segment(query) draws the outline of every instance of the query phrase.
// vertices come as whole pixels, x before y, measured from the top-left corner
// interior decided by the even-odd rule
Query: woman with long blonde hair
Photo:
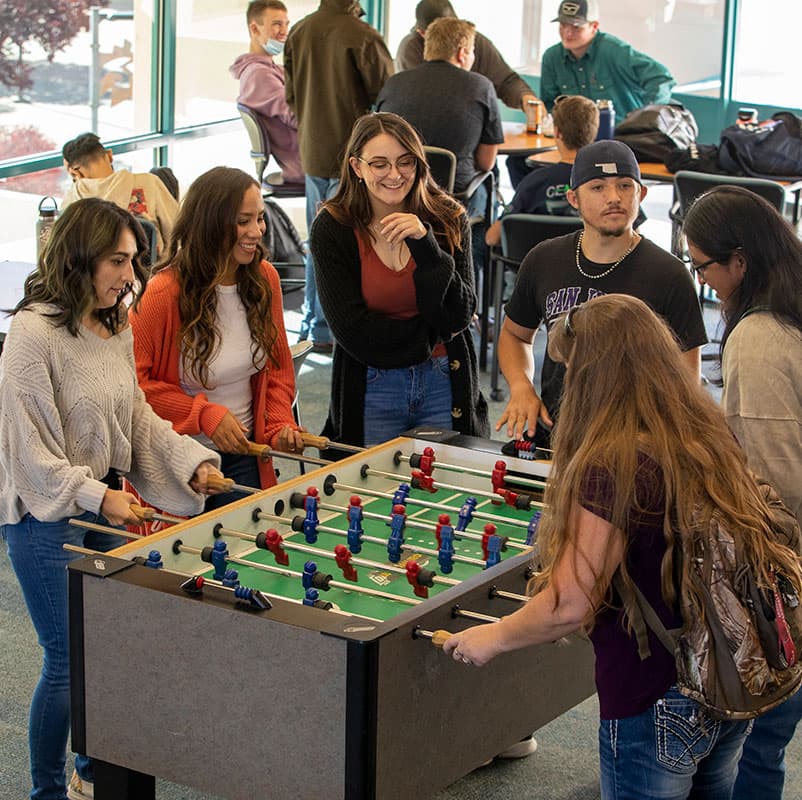
[[[680,604],[674,578],[673,542],[689,527],[698,507],[718,509],[728,530],[735,531],[746,558],[766,571],[778,546],[750,533],[766,530],[768,509],[718,406],[682,365],[682,354],[669,328],[645,303],[631,296],[609,295],[595,298],[558,319],[548,334],[550,357],[567,364],[560,419],[554,435],[554,457],[538,539],[543,566],[535,594],[524,607],[497,623],[475,627],[452,636],[443,648],[457,659],[480,665],[504,651],[552,641],[580,629],[588,630],[594,646],[601,721],[599,732],[602,798],[729,798],[748,722],[722,722],[703,718],[699,705],[676,691],[675,658],[649,630],[651,655],[642,661],[629,623],[631,607],[610,586],[619,567],[625,585],[639,587],[667,629],[682,627]]]

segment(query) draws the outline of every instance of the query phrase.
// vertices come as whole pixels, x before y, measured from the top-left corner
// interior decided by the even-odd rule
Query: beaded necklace
[[[633,233],[630,245],[626,252],[608,268],[603,272],[597,275],[592,275],[584,271],[580,264],[580,254],[584,231],[579,233],[575,254],[575,259],[576,267],[581,275],[589,279],[599,279],[608,275],[633,251],[639,240],[639,237]]]

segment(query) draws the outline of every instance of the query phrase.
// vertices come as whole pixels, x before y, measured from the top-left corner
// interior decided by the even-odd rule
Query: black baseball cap
[[[599,20],[599,14],[598,3],[594,0],[565,0],[559,4],[558,15],[551,21],[569,24],[582,24]]]
[[[597,178],[618,177],[629,177],[642,184],[641,174],[638,163],[632,150],[625,143],[614,140],[602,140],[582,147],[578,151],[571,171],[570,188],[574,190],[584,183]]]

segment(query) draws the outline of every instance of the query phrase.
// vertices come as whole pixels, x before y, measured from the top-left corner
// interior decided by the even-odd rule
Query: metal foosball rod
[[[418,605],[422,600],[395,595],[389,593],[335,580],[327,580],[325,586],[315,586],[325,590],[336,588],[381,598],[410,605]],[[250,561],[233,556],[227,556],[225,561],[264,571],[280,574],[286,577],[297,578],[303,578],[303,573],[298,571]],[[202,556],[203,549],[186,545],[178,539],[172,546],[175,553],[184,552]]]
[[[294,461],[315,464],[321,466],[325,466],[334,463],[328,460],[306,455],[302,453],[292,453],[273,449],[265,444],[260,444],[253,442],[248,442],[248,455],[254,456],[263,460],[267,460],[273,457],[277,457]]]
[[[414,487],[416,482],[414,477],[406,476],[375,469],[365,465],[362,470],[363,476],[373,476],[386,478],[403,482],[411,482]],[[432,482],[432,489],[436,491],[442,489],[459,492],[465,492],[465,487],[458,486],[439,482]],[[488,498],[492,500],[500,500],[499,493],[476,489],[471,489],[471,494]],[[527,496],[526,499],[526,508],[531,507],[543,508],[545,504],[533,500]]]
[[[349,562],[355,565],[406,575],[406,569],[390,564],[375,561],[357,556],[352,556]],[[281,546],[288,549],[324,557],[331,560],[336,560],[336,556],[328,551],[282,538]],[[224,535],[252,542],[257,542],[258,537],[252,534],[222,526],[215,528],[215,536]],[[445,585],[458,585],[462,581],[437,575],[433,579],[434,583],[439,583]]]
[[[264,513],[259,510],[254,510],[254,516],[259,519],[285,525],[296,531],[302,530],[303,516],[296,516],[298,528],[293,525],[294,519]],[[435,557],[439,556],[438,550],[431,549],[415,545],[404,543],[403,548],[411,552]],[[482,560],[456,554],[451,557],[456,562],[460,562],[484,568],[487,564]],[[346,538],[348,532],[318,524],[317,529],[325,532],[332,533]],[[363,535],[362,540],[383,545],[387,545],[387,539]],[[347,511],[344,507],[329,506],[321,504],[319,508]],[[371,515],[385,521],[389,519],[389,516]]]
[[[144,534],[136,533],[123,529],[91,522],[75,518],[71,518],[67,521],[73,526],[128,538],[139,539],[147,538]],[[67,544],[63,546],[67,549]]]
[[[169,569],[160,566],[159,570],[166,574],[175,576],[183,580],[181,588],[189,594],[198,594],[204,585],[209,584],[225,592],[232,593],[237,600],[245,601],[253,608],[261,610],[270,610],[272,606],[268,593],[242,586],[236,587],[228,586],[217,580],[200,576],[195,576]],[[107,552],[94,550],[65,543],[62,549],[89,556],[102,557],[108,556]],[[132,561],[136,563],[144,564],[146,560],[142,557],[135,557]],[[109,528],[108,533],[116,529]]]
[[[464,474],[468,474],[484,478],[491,479],[491,471],[489,470],[451,464],[434,459],[431,467],[436,470],[438,468],[445,470]],[[510,477],[514,483],[539,489],[544,489],[546,485],[545,480],[529,478],[522,476],[516,475]],[[394,456],[394,460],[397,466],[403,462],[408,462],[412,468],[417,467],[413,462],[421,457],[421,454],[415,453],[408,456],[403,454],[401,451],[397,451]]]
[[[324,490],[325,494],[331,494],[335,490],[341,490],[350,494],[359,494],[379,498],[393,499],[393,493],[345,484],[326,478]],[[523,528],[528,528],[528,522],[495,514],[491,514],[477,509],[472,512],[472,516],[478,519]],[[414,505],[430,509],[457,514],[461,511],[459,507],[436,503],[408,496],[405,502],[409,505]]]

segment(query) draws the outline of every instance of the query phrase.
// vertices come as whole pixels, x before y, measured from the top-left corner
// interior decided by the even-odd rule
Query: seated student
[[[579,149],[595,140],[599,124],[599,110],[595,103],[581,96],[567,96],[556,102],[553,113],[555,138],[561,162],[532,170],[518,185],[510,206],[505,209],[505,213],[551,214],[557,216],[573,216],[578,214],[568,201],[565,195],[569,189],[572,166]],[[501,221],[497,220],[486,232],[487,245],[498,245],[501,238]]]
[[[272,464],[247,455],[249,439],[286,452],[302,452],[303,442],[291,411],[295,393],[294,371],[283,319],[282,296],[277,272],[263,257],[261,242],[265,229],[262,190],[253,177],[235,168],[217,167],[198,177],[186,193],[168,250],[158,265],[137,307],[131,314],[138,381],[155,412],[172,422],[175,431],[188,434],[221,455],[223,473],[241,484],[262,489],[277,483]],[[239,497],[228,492],[209,499],[206,511]]]
[[[269,175],[266,182],[275,184],[290,183],[304,184],[305,178],[299,151],[297,121],[285,98],[285,78],[283,66],[274,63],[274,56],[282,54],[289,31],[289,20],[286,5],[280,0],[251,0],[247,8],[246,17],[250,39],[249,51],[239,56],[231,66],[229,70],[233,77],[239,79],[240,91],[237,101],[256,112],[258,121],[270,143],[272,153],[281,168],[281,175]]]
[[[63,198],[62,208],[81,198],[96,197],[110,201],[138,216],[146,218],[155,224],[157,231],[159,252],[163,251],[172,231],[173,225],[178,212],[178,201],[168,189],[162,179],[151,173],[133,173],[126,169],[114,170],[112,150],[104,148],[98,136],[93,133],[84,133],[66,143],[62,150],[64,165],[73,180],[73,184]]]

